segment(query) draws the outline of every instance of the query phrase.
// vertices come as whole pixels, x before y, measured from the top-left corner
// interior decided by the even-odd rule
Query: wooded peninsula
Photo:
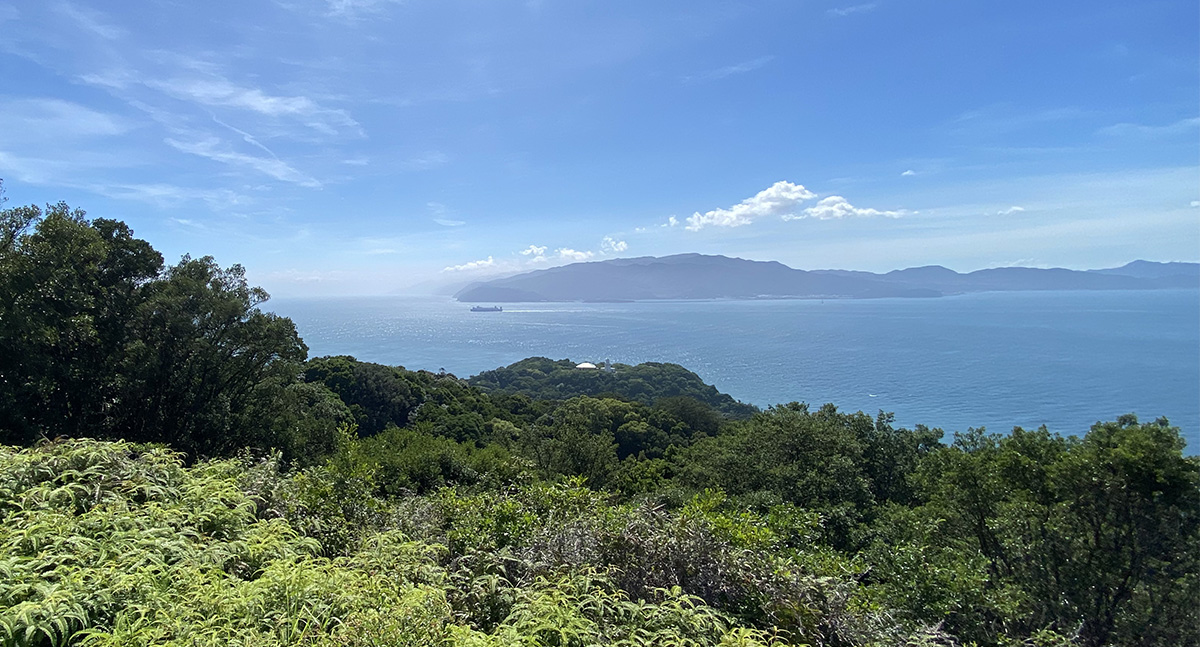
[[[221,267],[211,257],[185,257],[173,266],[121,221],[96,218],[62,204],[0,209],[0,643],[8,645],[820,645],[1139,646],[1200,644],[1200,458],[1185,455],[1181,431],[1164,419],[1144,421],[1129,414],[1069,437],[1043,429],[947,434],[934,427],[896,428],[890,416],[789,402],[762,410],[732,399],[680,365],[654,363],[581,369],[573,361],[532,358],[466,379],[339,356],[311,358],[292,321],[262,310],[268,294],[248,284],[241,266]]]

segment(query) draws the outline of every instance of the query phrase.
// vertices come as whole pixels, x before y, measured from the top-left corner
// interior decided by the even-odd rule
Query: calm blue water
[[[679,363],[736,398],[762,406],[796,400],[818,405],[830,401],[845,410],[892,411],[900,425],[921,423],[952,431],[981,426],[997,431],[1044,425],[1063,434],[1083,434],[1092,423],[1133,411],[1146,421],[1163,415],[1184,429],[1192,453],[1200,446],[1200,290],[1175,291],[986,293],[931,299],[724,301],[691,301],[608,304],[509,304],[502,313],[469,313],[468,306],[441,298],[394,297],[272,300],[269,308],[294,320],[312,355],[349,354],[362,360],[468,376],[530,356],[630,363],[655,361]]]

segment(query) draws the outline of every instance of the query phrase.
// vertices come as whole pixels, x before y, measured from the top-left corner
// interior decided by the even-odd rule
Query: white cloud
[[[793,214],[800,203],[817,196],[803,186],[784,181],[780,181],[739,204],[726,209],[716,209],[702,214],[697,212],[688,218],[686,229],[693,231],[698,231],[708,226],[735,227],[747,225],[758,219],[775,216],[785,217]]]
[[[602,241],[601,246],[602,251],[609,253],[620,253],[626,251],[628,248],[628,244],[622,240],[616,240],[609,236],[605,236]]]
[[[664,227],[674,227],[678,225],[680,221],[673,215],[667,219],[667,222],[660,226]]]
[[[877,8],[877,3],[867,3],[839,8],[834,8],[827,11],[827,15],[842,17],[848,16],[856,14],[869,12]]]
[[[472,271],[489,268],[493,267],[496,263],[492,256],[488,256],[486,259],[474,261],[459,265],[445,267],[442,272],[451,272]]]
[[[914,176],[917,174],[914,170],[910,169],[908,169],[901,173],[902,178],[903,177],[909,177]]]
[[[576,262],[585,261],[593,257],[595,253],[591,251],[579,251],[568,248],[560,248],[555,251],[560,259],[574,261]]]
[[[168,138],[164,142],[180,151],[231,165],[248,167],[281,181],[288,182],[311,188],[321,188],[321,182],[299,171],[277,158],[258,157],[230,150],[218,138],[208,138],[198,141],[186,142]]]
[[[1200,200],[1194,200],[1190,202],[1189,206],[1193,208],[1197,208],[1200,207]]]
[[[1010,215],[1015,213],[1024,212],[1025,210],[1023,207],[1014,205],[1007,208],[1001,210],[997,212],[997,215]]]
[[[807,218],[814,218],[823,220],[832,219],[838,219],[846,217],[861,217],[880,216],[897,218],[907,212],[903,211],[883,211],[870,208],[860,208],[852,206],[843,196],[829,196],[819,201],[815,206],[807,208],[799,215],[784,215],[783,220],[793,220]]]
[[[531,244],[529,247],[519,252],[521,255],[539,257],[543,256],[547,250],[547,246],[539,246]]]

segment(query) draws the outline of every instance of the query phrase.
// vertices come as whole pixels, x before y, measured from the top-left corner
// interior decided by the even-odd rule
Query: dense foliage
[[[694,373],[677,364],[648,362],[633,366],[617,363],[612,365],[612,370],[579,370],[574,362],[565,359],[556,361],[535,356],[507,366],[480,373],[469,380],[472,385],[491,391],[518,393],[540,400],[563,400],[576,396],[610,397],[653,404],[665,399],[688,398],[696,400],[727,416],[743,419],[756,411],[755,407],[742,403],[706,384]]]
[[[535,357],[473,379],[373,364],[342,356],[310,359],[291,322],[258,309],[267,295],[247,285],[240,269],[187,258],[172,267],[123,225],[56,205],[0,210],[0,645],[184,645],[959,645],[1002,646],[1200,645],[1200,459],[1186,455],[1178,428],[1129,416],[1096,425],[1081,438],[1019,428],[1004,436],[971,429],[944,442],[940,429],[894,427],[890,418],[793,403],[753,412],[674,365],[621,366],[612,374]]]
[[[161,441],[192,454],[222,454],[246,444],[282,446],[293,452],[313,439],[296,435],[337,425],[343,413],[320,392],[297,387],[295,378],[308,352],[290,320],[260,311],[257,306],[267,299],[265,291],[248,286],[241,266],[222,269],[210,258],[183,258],[176,266],[164,267],[162,257],[121,222],[103,219],[88,221],[83,212],[61,203],[42,209],[32,206],[0,211],[0,398],[0,442],[28,443],[40,437],[85,435]]]

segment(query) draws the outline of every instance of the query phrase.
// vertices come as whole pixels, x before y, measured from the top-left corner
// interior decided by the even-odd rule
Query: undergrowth
[[[427,496],[385,501],[354,488],[355,475],[324,467],[285,475],[274,461],[220,460],[185,467],[180,457],[161,446],[65,439],[26,449],[0,448],[0,640],[9,645],[446,645],[757,645],[902,643],[907,641],[827,575],[805,572],[800,561],[765,557],[762,549],[787,540],[768,525],[715,523],[714,502],[699,500],[675,515],[646,504],[615,505],[577,483],[516,485],[508,491],[466,493],[447,488]],[[782,608],[776,601],[785,589],[792,602]],[[337,534],[332,526],[354,522]]]

